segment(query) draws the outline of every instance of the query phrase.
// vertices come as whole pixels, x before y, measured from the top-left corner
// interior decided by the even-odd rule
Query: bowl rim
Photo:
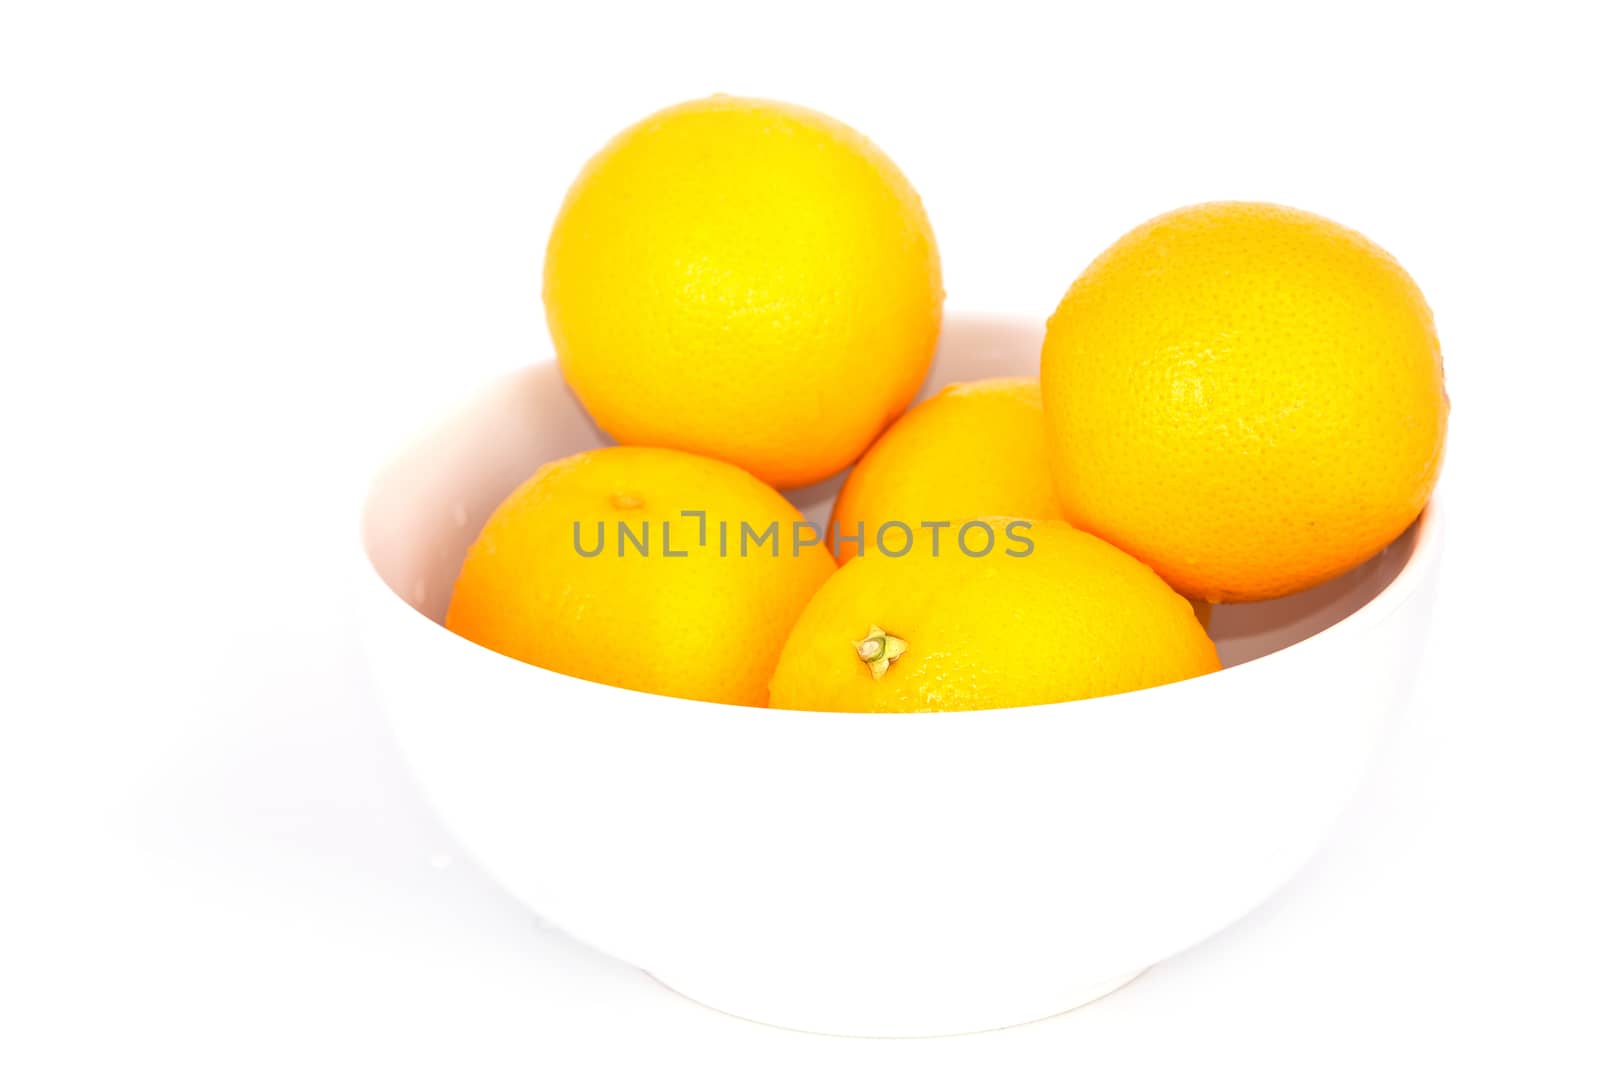
[[[474,402],[542,364],[555,363],[553,354],[493,377],[477,390],[439,412],[397,446],[389,450],[366,477],[355,518],[355,547],[361,558],[357,568],[367,604],[375,597],[389,612],[404,614],[412,628],[425,627],[438,639],[471,649],[465,655],[494,657],[530,671],[655,702],[669,702],[681,711],[703,714],[748,715],[754,710],[775,717],[813,721],[821,715],[874,722],[885,721],[912,723],[1034,716],[1069,707],[1078,715],[1144,700],[1178,686],[1195,689],[1229,684],[1271,670],[1373,628],[1391,616],[1417,595],[1441,550],[1443,530],[1438,482],[1419,515],[1370,561],[1409,533],[1413,534],[1409,558],[1382,588],[1348,615],[1287,646],[1248,661],[1215,672],[1154,687],[1070,701],[1021,706],[957,710],[931,715],[897,714],[873,715],[854,712],[774,708],[723,703],[634,690],[572,676],[510,657],[465,638],[420,612],[385,580],[371,556],[367,536],[368,519],[380,480],[431,432],[468,410]],[[991,322],[1019,323],[1023,317],[976,313]]]

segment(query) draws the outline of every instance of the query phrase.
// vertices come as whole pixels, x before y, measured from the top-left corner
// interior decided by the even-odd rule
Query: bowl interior
[[[426,617],[442,624],[453,584],[467,550],[483,523],[501,501],[544,462],[614,442],[594,425],[565,384],[552,358],[505,376],[434,425],[391,461],[373,482],[362,518],[363,545],[374,569],[393,592]],[[1416,525],[1376,557],[1338,579],[1297,595],[1257,604],[1217,606],[1209,628],[1225,667],[1240,664],[1291,645],[1350,615],[1387,586],[1412,555]],[[1044,324],[1025,319],[947,315],[936,358],[919,400],[952,382],[997,376],[1037,374]],[[785,494],[813,523],[826,524],[842,475]]]

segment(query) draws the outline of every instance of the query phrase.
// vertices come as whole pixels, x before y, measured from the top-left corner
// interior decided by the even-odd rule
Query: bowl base
[[[1069,1013],[1109,995],[1134,981],[1148,969],[1142,969],[1089,986],[1052,990],[1045,994],[1010,990],[986,999],[981,1006],[965,996],[958,1005],[897,1005],[885,1011],[883,1006],[842,1006],[830,999],[807,1000],[795,990],[781,1000],[764,998],[748,989],[676,981],[671,977],[649,972],[645,973],[672,992],[705,1008],[747,1021],[792,1031],[836,1037],[867,1038],[920,1038],[953,1037],[1024,1025]]]

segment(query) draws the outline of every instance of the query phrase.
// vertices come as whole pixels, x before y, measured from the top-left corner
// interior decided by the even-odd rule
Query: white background
[[[1595,547],[1597,212],[1595,36],[1571,13],[1536,5],[1289,8],[968,5],[950,16],[856,4],[624,9],[285,1],[254,4],[7,4],[0,16],[0,432],[6,479],[0,718],[0,1063],[585,1065],[687,1059],[699,1064],[1594,1064],[1600,1061],[1596,852],[1600,806]],[[360,484],[373,459],[443,403],[546,351],[538,287],[543,241],[567,181],[611,133],[657,107],[714,90],[791,99],[837,115],[875,138],[920,187],[941,242],[950,307],[1045,316],[1092,254],[1148,215],[1200,199],[1267,198],[1321,212],[1367,232],[1407,264],[1436,309],[1454,407],[1445,484],[1449,542],[1434,634],[1418,694],[1355,809],[1313,866],[1269,907],[1086,1010],[1037,1025],[942,1042],[850,1041],[792,1034],[712,1014],[546,929],[456,856],[397,764],[359,662],[346,602]]]

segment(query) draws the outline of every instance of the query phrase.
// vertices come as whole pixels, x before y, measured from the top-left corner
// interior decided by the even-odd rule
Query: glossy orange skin
[[[1111,246],[1074,282],[1049,322],[1042,354],[1041,381],[1054,477],[1065,517],[1150,564],[1181,593],[1213,603],[1256,600],[1294,593],[1334,577],[1372,557],[1407,528],[1428,501],[1442,462],[1449,407],[1434,319],[1417,285],[1387,253],[1358,233],[1308,213],[1264,203],[1216,203],[1183,209],[1146,222]]]

